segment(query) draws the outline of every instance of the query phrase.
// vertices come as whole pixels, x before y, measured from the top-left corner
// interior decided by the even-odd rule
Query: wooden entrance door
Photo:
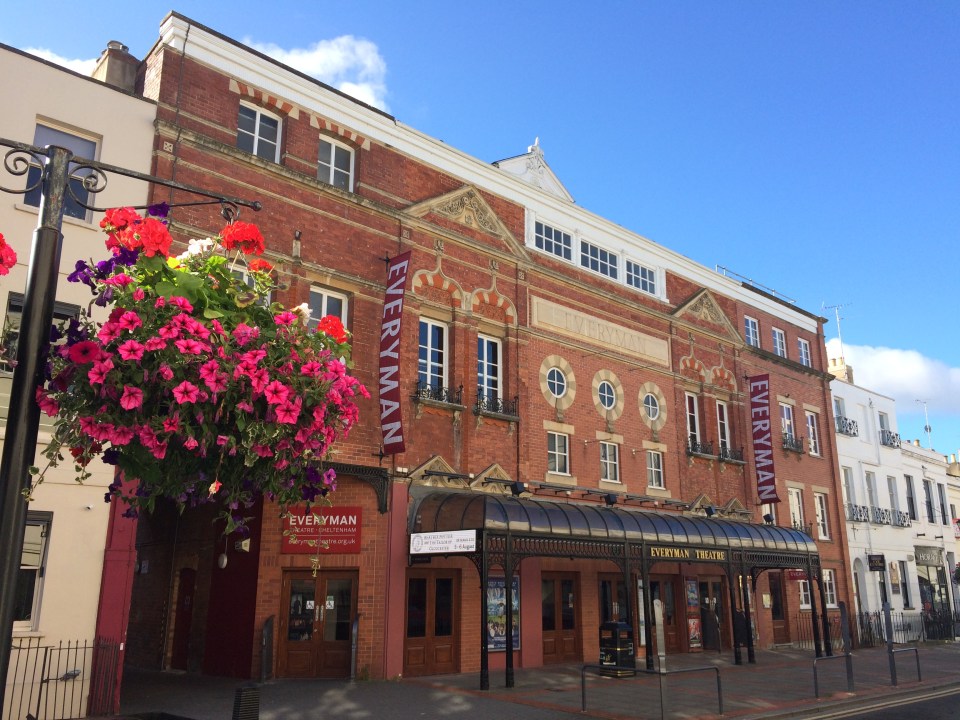
[[[460,605],[459,572],[455,570],[429,570],[409,569],[407,578],[406,621],[404,648],[404,675],[417,676],[455,673],[459,672],[459,657],[458,610]]]
[[[790,644],[790,635],[785,602],[783,577],[780,571],[769,571],[769,586],[770,590],[773,639],[774,644]]]
[[[544,573],[541,582],[543,664],[571,662],[579,662],[581,658],[579,643],[578,619],[579,611],[579,596],[576,576],[567,574]]]
[[[346,678],[350,675],[352,623],[356,615],[358,572],[354,570],[333,570],[319,572],[315,578],[310,571],[291,571],[284,574],[280,633],[279,676],[286,677]]]
[[[660,599],[663,604],[663,621],[665,652],[670,653],[679,652],[681,647],[681,638],[680,627],[682,615],[677,610],[676,578],[671,576],[651,576],[651,608],[654,600]],[[653,631],[654,649],[657,650],[657,636],[655,612],[649,621],[653,624]]]
[[[729,630],[730,622],[726,607],[727,603],[724,601],[723,582],[721,578],[700,578],[698,583],[699,587],[699,598],[704,649],[719,650],[723,647],[730,647]]]

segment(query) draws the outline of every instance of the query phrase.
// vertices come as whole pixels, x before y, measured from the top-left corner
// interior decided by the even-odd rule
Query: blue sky
[[[4,9],[0,41],[19,48],[44,49],[70,60],[94,60],[109,40],[121,40],[139,58],[156,42],[160,20],[172,9],[386,109],[400,120],[484,161],[521,154],[538,137],[547,161],[580,205],[710,267],[723,266],[828,317],[827,344],[837,354],[835,306],[839,305],[844,350],[860,384],[897,399],[900,434],[928,446],[921,400],[927,403],[934,447],[946,454],[960,449],[960,351],[956,319],[960,241],[960,2],[691,1],[562,3],[491,0],[480,5],[448,2],[298,1],[211,3],[104,2],[94,11],[75,3],[45,2],[41,19],[30,3],[15,3]]]

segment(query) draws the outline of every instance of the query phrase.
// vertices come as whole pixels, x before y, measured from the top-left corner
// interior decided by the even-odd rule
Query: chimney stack
[[[837,378],[851,384],[855,384],[853,377],[853,367],[847,364],[842,356],[841,358],[830,358],[828,365],[828,372]]]
[[[135,91],[136,80],[140,62],[130,54],[127,46],[118,41],[109,41],[106,48],[101,55],[91,77],[124,91],[131,93]]]

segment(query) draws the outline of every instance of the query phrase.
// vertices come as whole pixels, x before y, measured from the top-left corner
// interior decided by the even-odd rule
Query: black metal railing
[[[893,525],[900,527],[909,527],[913,524],[911,518],[908,512],[898,510],[893,515]]]
[[[490,413],[515,417],[519,418],[519,397],[515,396],[512,400],[507,400],[503,398],[491,397],[485,396],[481,394],[477,398],[474,411],[478,414]]]
[[[871,506],[871,521],[875,524],[884,524],[888,525],[892,524],[892,513],[890,509],[873,506]]]
[[[797,642],[800,648],[813,649],[815,636],[813,630],[810,612],[801,612],[796,616]],[[828,640],[834,651],[843,651],[843,644],[841,626],[841,618],[839,612],[835,610],[828,610],[827,615],[829,634]],[[822,620],[818,615],[818,631],[821,636],[821,643],[823,641],[822,635],[823,631]]]
[[[429,400],[442,403],[461,405],[463,386],[461,385],[455,388],[451,387],[444,387],[433,385],[418,381],[412,399],[416,401]]]
[[[117,680],[120,654],[120,643],[100,637],[92,643],[84,641],[63,641],[55,645],[42,645],[40,637],[16,638],[12,641],[7,683],[6,703],[0,715],[7,718],[31,717],[52,720],[110,715],[118,712]]]
[[[743,448],[737,449],[724,446],[720,448],[719,458],[721,461],[744,462],[744,455]]]
[[[846,503],[847,515],[847,519],[851,521],[860,522],[869,522],[870,518],[870,507],[863,505],[859,505],[851,503]]]
[[[714,456],[713,442],[705,441],[696,440],[691,438],[688,443],[687,453],[693,455],[701,455]]]
[[[843,416],[836,416],[835,418],[836,432],[843,435],[854,437],[858,436],[859,432],[857,421],[851,419]]]
[[[885,446],[893,448],[897,448],[901,447],[901,440],[899,434],[886,429],[881,429],[879,432],[880,443]]]
[[[783,440],[782,447],[786,450],[799,453],[804,453],[804,445],[803,447],[804,438],[795,436],[790,434],[783,434]]]
[[[792,524],[793,528],[798,531],[803,532],[812,538],[812,524],[809,524],[798,521],[794,521]]]
[[[892,630],[892,641],[898,644],[954,639],[954,623],[960,620],[959,614],[946,611],[902,611],[891,612]],[[862,648],[880,646],[887,643],[884,613],[879,612],[864,612],[857,614],[855,622],[859,644]]]

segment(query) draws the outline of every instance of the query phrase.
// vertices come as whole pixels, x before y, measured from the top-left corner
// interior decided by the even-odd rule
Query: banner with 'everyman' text
[[[748,377],[750,400],[750,419],[752,431],[752,444],[754,465],[757,476],[757,490],[760,503],[780,503],[777,493],[773,454],[772,427],[770,408],[769,374]]]

